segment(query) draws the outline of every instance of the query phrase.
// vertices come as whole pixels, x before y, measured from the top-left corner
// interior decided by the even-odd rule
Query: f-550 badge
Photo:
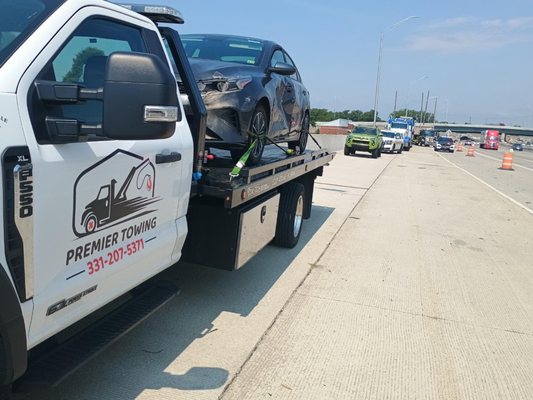
[[[77,237],[81,237],[156,211],[151,205],[161,199],[154,196],[155,190],[155,169],[150,160],[129,152],[119,149],[81,173],[74,184],[73,230]],[[112,177],[105,182],[102,177]]]

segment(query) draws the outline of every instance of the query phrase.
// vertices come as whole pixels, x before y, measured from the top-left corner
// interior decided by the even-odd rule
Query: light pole
[[[384,33],[409,20],[412,19],[418,18],[418,16],[409,16],[387,27],[382,31],[380,33],[380,40],[378,61],[377,74],[375,93],[374,111],[373,126],[376,127],[377,113],[378,102],[381,66],[382,53]]]
[[[433,124],[437,123],[436,122],[436,114],[437,106],[438,96],[434,96],[429,98],[430,100],[434,99],[435,100],[434,107],[434,113]]]
[[[407,118],[409,113],[408,108],[409,98],[410,92],[412,85],[424,79],[426,79],[429,77],[426,75],[424,75],[413,81],[409,84],[406,99],[406,108],[405,106],[406,113]]]

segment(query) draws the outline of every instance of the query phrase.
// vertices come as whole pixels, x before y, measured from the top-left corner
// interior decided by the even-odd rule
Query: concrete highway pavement
[[[181,287],[183,293],[139,327],[52,391],[19,396],[15,399],[333,399],[492,398],[527,399],[533,391],[533,271],[531,267],[532,239],[533,215],[448,162],[466,158],[460,153],[441,156],[429,149],[413,148],[410,152],[373,159],[364,154],[348,157],[338,154],[316,185],[312,218],[305,222],[300,245],[291,251],[270,246],[242,269],[232,273],[178,264],[163,274]]]
[[[443,157],[455,165],[470,173],[480,180],[494,189],[504,194],[528,209],[533,215],[533,153],[525,152],[513,152],[513,167],[514,171],[501,170],[502,161],[505,150],[494,151],[475,148],[475,157],[467,157],[466,152],[444,153],[438,153]],[[479,207],[490,207],[490,197],[487,199],[480,199]]]
[[[289,301],[278,318],[224,394],[223,399],[529,399],[533,391],[533,299],[532,238],[533,216],[461,170],[455,168],[431,150],[416,148],[395,158],[344,223],[333,241]],[[336,161],[345,165],[354,160],[345,158]]]

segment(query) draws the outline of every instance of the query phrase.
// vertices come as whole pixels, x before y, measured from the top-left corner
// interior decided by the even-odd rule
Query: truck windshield
[[[391,128],[400,129],[407,129],[407,125],[406,123],[402,123],[394,122],[391,124]]]
[[[382,133],[384,137],[393,138],[395,137],[395,133],[391,132],[382,132]]]
[[[57,7],[66,0],[0,0],[0,10],[2,10],[0,14],[0,68],[5,62],[14,52],[31,34]]]

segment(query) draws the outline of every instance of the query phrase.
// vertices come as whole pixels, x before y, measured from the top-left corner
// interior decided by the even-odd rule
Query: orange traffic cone
[[[463,151],[463,147],[461,143],[458,143],[456,147],[456,151],[458,152],[462,152]]]
[[[473,146],[469,146],[467,152],[466,156],[474,157],[474,148]]]
[[[508,170],[512,171],[514,170],[512,167],[513,154],[510,152],[505,152],[504,155],[502,163],[502,166],[498,169],[503,170]]]

